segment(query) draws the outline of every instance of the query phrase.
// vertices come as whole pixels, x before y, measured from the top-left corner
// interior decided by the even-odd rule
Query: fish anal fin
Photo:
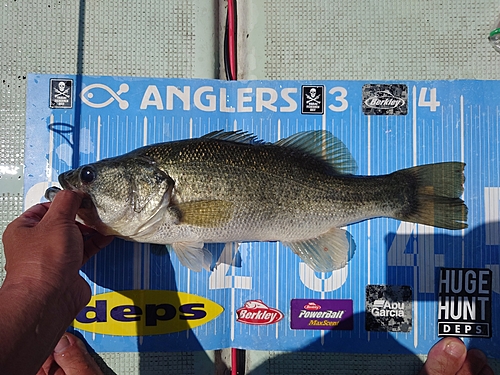
[[[356,246],[349,232],[339,228],[333,228],[324,234],[316,238],[294,242],[281,242],[286,246],[290,247],[310,268],[317,272],[328,272],[345,267],[354,254]]]
[[[202,269],[206,269],[209,272],[212,261],[212,254],[205,248],[203,242],[178,242],[171,245],[174,251],[182,265],[196,272],[201,272]]]
[[[232,217],[233,211],[232,213],[233,204],[230,202],[219,200],[210,200],[208,201],[197,201],[181,203],[175,206],[178,209],[180,217],[180,223],[200,227],[211,228],[220,226],[228,222]]]

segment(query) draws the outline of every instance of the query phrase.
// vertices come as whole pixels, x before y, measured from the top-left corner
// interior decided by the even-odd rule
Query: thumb
[[[419,375],[456,375],[461,368],[467,356],[467,350],[463,342],[456,338],[450,337],[446,337],[435,344],[430,350],[426,361]]]
[[[63,371],[65,375],[104,375],[88,352],[83,342],[71,334],[65,333],[61,338],[55,348],[53,355],[55,361]]]

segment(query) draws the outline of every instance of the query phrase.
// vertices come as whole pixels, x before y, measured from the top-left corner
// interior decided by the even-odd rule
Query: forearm
[[[61,336],[74,318],[74,308],[65,294],[47,287],[42,288],[34,282],[11,281],[8,276],[0,290],[0,373],[5,375],[16,374],[35,374],[54,348]]]

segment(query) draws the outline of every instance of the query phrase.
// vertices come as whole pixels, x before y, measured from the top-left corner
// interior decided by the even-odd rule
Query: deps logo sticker
[[[127,336],[139,336],[164,334],[188,330],[206,324],[221,314],[224,310],[222,306],[204,297],[176,291],[154,290],[130,290],[105,293],[92,296],[91,301],[78,315],[73,323],[74,327],[85,331],[108,335]]]
[[[267,325],[276,323],[282,320],[285,315],[279,310],[268,306],[260,300],[250,300],[246,302],[244,306],[240,308],[236,311],[237,315],[237,322],[253,325]]]

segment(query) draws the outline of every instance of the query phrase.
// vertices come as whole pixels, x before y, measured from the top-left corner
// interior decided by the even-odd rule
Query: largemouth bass
[[[352,255],[355,247],[352,237],[341,227],[371,218],[386,217],[454,230],[467,228],[467,207],[460,198],[463,192],[465,163],[449,162],[418,166],[379,176],[354,176],[358,166],[344,144],[327,131],[313,131],[298,133],[274,143],[266,143],[247,133],[217,131],[199,138],[149,145],[117,157],[102,160],[61,174],[58,179],[63,189],[80,190],[88,194],[93,204],[80,209],[79,214],[84,223],[107,235],[112,234],[128,240],[156,244],[170,244],[182,264],[195,271],[211,267],[211,254],[203,244],[255,241],[278,241],[290,248],[315,271],[325,272],[344,267]]]

